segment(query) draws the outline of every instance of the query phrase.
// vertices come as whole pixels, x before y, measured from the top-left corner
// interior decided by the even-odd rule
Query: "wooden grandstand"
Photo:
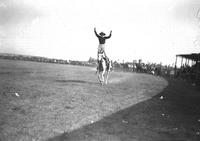
[[[180,54],[176,55],[175,68],[175,75],[178,77],[182,77],[180,78],[186,79],[190,81],[194,84],[198,84],[199,86],[200,82],[200,53],[193,53],[191,54]],[[177,68],[177,62],[178,58],[181,58],[181,64],[180,68]]]

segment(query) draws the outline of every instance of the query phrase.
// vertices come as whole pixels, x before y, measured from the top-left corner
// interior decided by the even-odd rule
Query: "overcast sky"
[[[98,41],[93,31],[95,26],[98,32],[104,31],[108,36],[110,30],[114,31],[112,37],[106,41],[106,51],[108,56],[114,60],[122,60],[129,61],[141,59],[145,62],[153,62],[167,64],[171,64],[175,62],[175,54],[200,52],[200,27],[199,23],[200,13],[198,14],[200,7],[200,1],[196,0],[142,0],[138,1],[134,0],[0,0],[0,52],[41,56],[65,59],[84,60],[88,60],[90,56],[96,58]]]

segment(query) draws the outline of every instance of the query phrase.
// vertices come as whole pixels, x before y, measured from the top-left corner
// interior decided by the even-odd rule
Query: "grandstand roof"
[[[175,56],[178,56],[188,59],[196,61],[200,61],[200,53],[194,53],[190,54],[179,54]]]

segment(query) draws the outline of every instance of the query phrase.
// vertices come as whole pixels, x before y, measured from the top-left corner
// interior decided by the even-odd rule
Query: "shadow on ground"
[[[76,83],[85,84],[83,83],[88,84],[100,84],[96,82],[91,82],[93,81],[89,82],[91,81],[78,80],[55,80],[56,82],[63,83],[67,83],[65,84],[70,83]]]
[[[97,122],[82,127],[78,129],[71,132],[62,134],[49,139],[46,141],[112,141],[169,141],[173,140],[173,141],[200,140],[200,95],[198,90],[194,87],[184,82],[177,80],[169,79],[168,82],[169,84],[162,92],[150,99],[123,110],[117,112],[108,116]],[[80,83],[86,83],[81,81]]]

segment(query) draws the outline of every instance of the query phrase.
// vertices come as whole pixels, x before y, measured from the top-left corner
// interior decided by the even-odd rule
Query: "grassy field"
[[[143,131],[150,136],[154,132],[166,132],[169,127],[160,121],[159,121],[164,115],[161,107],[162,103],[151,102],[151,105],[146,104],[148,107],[140,107],[131,109],[132,107],[154,100],[157,94],[161,94],[164,88],[169,87],[167,81],[163,78],[145,74],[115,72],[111,72],[109,81],[107,86],[101,86],[98,82],[97,76],[94,68],[77,66],[53,64],[49,64],[32,62],[5,60],[0,60],[0,141],[15,141],[70,140],[144,140],[148,140],[148,137],[143,139],[143,134],[137,132]],[[124,124],[129,124],[128,120],[122,118],[124,114],[126,115],[127,108],[131,119],[137,118],[135,121],[139,122],[131,129],[136,133],[134,138],[129,138],[129,134],[133,134],[128,130],[123,127],[124,131],[121,128],[121,124],[115,123],[117,119]],[[102,130],[110,132],[101,127],[106,127],[110,124],[109,130],[112,130],[113,138],[107,134],[103,137],[106,133],[99,134],[103,131],[93,134],[96,129]],[[155,138],[159,139],[163,138],[162,134],[156,134]],[[116,134],[121,134],[124,136],[118,138],[114,136]],[[106,120],[107,124],[103,126],[101,122]],[[163,103],[167,105],[164,105],[169,107],[170,103]],[[143,120],[148,118],[148,124]],[[132,111],[137,113],[132,115]],[[142,113],[138,117],[138,112]],[[155,123],[157,119],[160,123]],[[89,127],[93,130],[88,131]],[[160,126],[164,124],[165,128]],[[90,134],[85,133],[87,130]],[[158,97],[157,101],[161,101]],[[160,115],[156,118],[156,114]],[[127,138],[123,137],[127,134]],[[131,133],[125,133],[128,131]],[[110,119],[111,123],[108,122]]]

